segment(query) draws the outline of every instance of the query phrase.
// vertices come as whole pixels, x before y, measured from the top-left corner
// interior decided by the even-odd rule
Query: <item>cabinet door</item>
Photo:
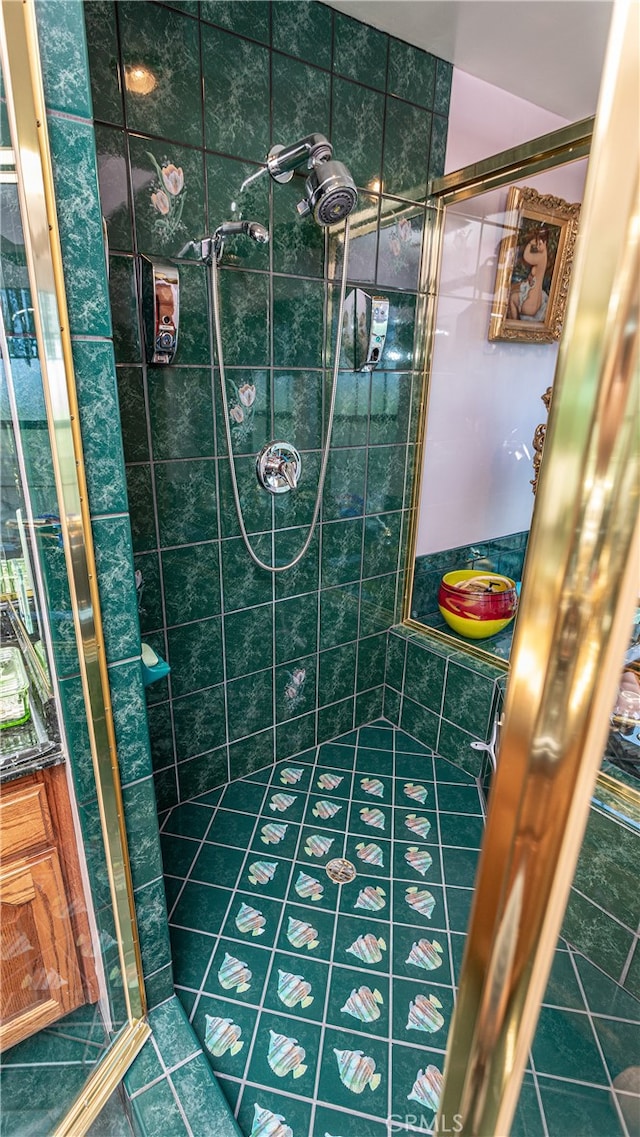
[[[0,1050],[5,1049],[82,1004],[84,998],[72,928],[58,856],[55,850],[49,849],[35,856],[16,861],[0,876]]]

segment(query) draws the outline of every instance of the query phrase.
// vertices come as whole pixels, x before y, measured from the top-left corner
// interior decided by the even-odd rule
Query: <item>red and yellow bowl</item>
[[[455,570],[444,575],[439,588],[438,607],[447,624],[455,631],[466,638],[483,639],[494,635],[503,630],[515,616],[518,600],[515,581],[499,574],[470,570]]]

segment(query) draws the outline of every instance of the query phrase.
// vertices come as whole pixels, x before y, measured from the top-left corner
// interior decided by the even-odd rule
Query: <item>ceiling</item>
[[[595,113],[609,23],[613,5],[611,0],[328,0],[331,6],[454,63],[460,69],[573,121]]]

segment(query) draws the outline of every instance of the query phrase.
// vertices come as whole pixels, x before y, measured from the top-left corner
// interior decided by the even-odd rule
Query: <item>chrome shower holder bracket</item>
[[[288,442],[275,440],[266,444],[257,456],[256,465],[256,471],[259,483],[269,492],[273,494],[282,494],[296,489],[300,478],[302,464],[300,455],[296,448]]]

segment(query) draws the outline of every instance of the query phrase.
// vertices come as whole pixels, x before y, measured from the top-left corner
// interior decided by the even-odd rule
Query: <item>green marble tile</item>
[[[75,335],[111,336],[111,324],[108,301],[106,268],[102,232],[93,126],[77,120],[51,117],[48,124],[57,212],[62,250],[65,285],[71,333]]]
[[[357,186],[376,191],[380,188],[382,161],[382,138],[384,115],[384,97],[381,93],[343,79],[334,78],[332,95],[333,119],[332,141],[337,158],[346,162]]]
[[[237,810],[241,812],[252,812],[256,813],[260,811],[264,797],[264,787],[247,781],[237,781],[232,783],[225,788],[222,804],[226,810]]]
[[[405,447],[396,447],[385,446],[370,448],[368,458],[366,513],[381,513],[402,508],[403,502]]]
[[[234,459],[237,487],[245,528],[252,537],[252,548],[267,563],[271,563],[271,534],[267,532],[272,528],[272,496],[261,487],[256,477],[256,456],[238,457]],[[218,463],[218,470],[220,501],[220,522],[221,536],[226,537],[237,536],[240,532],[231,479],[231,473],[227,458],[221,458]],[[248,552],[245,550],[237,554],[251,564]],[[265,588],[259,588],[259,597],[264,597]],[[248,591],[249,583],[247,578],[244,583],[244,588]],[[252,535],[263,533],[261,538]],[[229,606],[227,597],[224,605]],[[264,570],[259,570],[260,574],[264,575]],[[223,545],[223,564],[225,553]],[[225,574],[225,585],[228,580]]]
[[[478,753],[470,748],[471,741],[477,736],[469,734],[443,718],[440,723],[440,729],[437,742],[438,755],[446,758],[466,771],[476,776],[480,774],[481,762]],[[436,743],[427,743],[435,748]]]
[[[275,370],[273,378],[274,418],[275,436],[292,439],[298,450],[303,451],[319,448],[323,443],[322,420],[322,371],[287,371]],[[269,433],[265,424],[263,438]]]
[[[484,826],[481,818],[468,815],[458,815],[441,813],[439,819],[442,844],[447,845],[476,849],[480,848],[484,832]]]
[[[359,190],[357,202],[349,216],[350,224],[350,234],[348,272],[348,278],[359,282],[373,284],[375,280],[378,237],[377,224],[380,202],[378,195]],[[328,274],[335,280],[340,280],[344,257],[344,228],[334,226],[329,233],[331,255],[329,259]],[[347,368],[349,364],[344,353],[340,364]],[[335,325],[332,334],[332,342],[335,342]],[[339,293],[336,294],[334,302],[337,307]]]
[[[359,605],[358,600],[358,586],[353,583],[339,587],[323,590],[320,595],[321,626],[320,637],[320,649],[337,646],[357,639]]]
[[[273,196],[273,225],[272,229],[273,261],[274,272],[303,276],[323,277],[324,261],[324,231],[315,221],[312,216],[301,218],[297,211],[297,203],[304,197],[304,187],[301,178],[295,178],[289,183],[279,186]],[[285,7],[290,0],[284,0]]]
[[[213,935],[220,932],[226,916],[228,906],[233,894],[227,889],[189,881],[185,886],[171,918],[172,924]]]
[[[49,0],[45,3],[40,0],[35,6],[43,84],[47,109],[57,111],[87,119],[92,115],[91,97],[88,78],[83,9],[78,5],[59,0]]]
[[[323,520],[330,521],[360,516],[364,510],[364,488],[366,457],[366,451],[363,447],[333,450],[330,454],[323,500]]]
[[[289,755],[295,755],[307,748],[314,745],[316,728],[316,715],[314,711],[276,726],[276,756]]]
[[[473,888],[476,875],[478,860],[478,853],[474,850],[459,848],[444,848],[443,853],[444,875],[447,884],[469,888]],[[556,955],[558,973],[562,978],[562,982],[558,981],[560,987],[566,982],[566,997],[569,997],[569,991],[576,987],[575,979],[571,970],[565,966],[569,961],[565,955]],[[443,787],[438,786],[438,798]],[[555,976],[553,980],[554,986],[556,982]],[[546,1001],[554,1001],[547,998]],[[567,1006],[572,1004],[562,1004]]]
[[[452,813],[480,815],[482,811],[478,791],[475,786],[453,785],[442,784],[438,788],[438,803],[440,810]]]
[[[388,42],[388,36],[369,25],[337,12],[335,16],[334,45],[334,71],[349,78],[378,89],[384,92],[386,81]]]
[[[212,27],[202,26],[203,70],[205,101],[205,144],[208,149],[215,149],[238,158],[263,161],[269,149],[269,53],[265,48]]]
[[[375,370],[371,375],[371,413],[369,429],[369,445],[394,444],[406,444],[411,400],[411,373],[406,373]]]
[[[92,528],[98,575],[107,660],[125,659],[139,654],[139,632],[137,620],[137,600],[135,586],[130,528],[127,517],[105,518],[92,522]]]
[[[584,989],[589,1008],[594,1015],[607,1015],[640,1023],[640,1001],[615,983],[603,972],[582,956],[576,954],[574,958]]]
[[[178,791],[175,765],[159,771],[154,772],[154,785],[156,797],[157,807],[159,811],[169,809],[176,805],[178,800]]]
[[[206,154],[206,161],[209,221],[212,230],[223,221],[237,221],[243,219],[255,220],[269,227],[269,202],[270,186],[267,177],[260,178],[240,194],[240,188],[245,179],[256,172],[255,165],[217,154]],[[243,239],[227,243],[225,251],[225,264],[233,264],[237,267],[269,270],[269,245]]]
[[[273,278],[274,362],[277,368],[293,367],[310,368],[318,367],[321,361],[323,326],[323,287],[320,282],[302,281],[293,277]]]
[[[320,1101],[348,1110],[365,1108],[367,1113],[383,1118],[387,1116],[388,1089],[388,1043],[372,1038],[362,1039],[359,1034],[345,1030],[327,1029],[323,1039],[318,1097]],[[367,1068],[368,1080],[360,1091],[359,1081],[355,1089],[349,1088],[351,1064],[355,1061],[349,1056],[358,1050],[363,1056],[361,1060],[368,1059]],[[343,1063],[343,1081],[339,1073],[339,1062]]]
[[[604,814],[591,809],[574,880],[574,887],[603,908],[628,928],[635,929],[640,917],[640,902],[638,897],[636,863],[637,857],[637,834]]]
[[[137,552],[148,549],[153,548],[157,543],[153,513],[153,501],[150,466],[145,464],[136,466],[127,466],[126,471],[127,491],[129,506],[129,517],[131,528],[133,551]]]
[[[195,145],[202,145],[202,125],[199,84],[199,39],[197,23],[172,10],[120,0],[118,10],[122,61],[124,72],[126,115],[129,129]],[[143,75],[144,90],[138,88],[141,81],[136,82],[140,70],[148,74]]]
[[[302,468],[297,488],[295,492],[280,495],[273,499],[275,524],[277,528],[289,529],[303,525],[308,527],[311,523],[316,503],[319,476],[320,460],[320,452],[307,452],[301,455],[302,463]]]
[[[331,68],[332,12],[329,8],[312,0],[286,0],[273,6],[272,47],[324,68]]]
[[[230,742],[256,733],[271,724],[273,713],[273,670],[268,669],[227,683],[228,725]]]
[[[219,544],[215,541],[204,544],[187,546],[164,551],[162,555],[162,565],[167,624],[171,625],[201,619],[218,614],[220,610]],[[142,596],[146,603],[146,594]]]
[[[213,460],[190,460],[157,463],[155,467],[155,481],[161,546],[182,545],[206,541],[217,535],[216,517],[215,465]]]
[[[236,1137],[236,1125],[222,1092],[213,1078],[207,1059],[201,1053],[172,1073],[171,1079],[192,1132],[199,1133],[206,1131],[206,1126],[215,1126],[215,1132],[222,1137]]]
[[[539,1077],[538,1081],[549,1137],[566,1137],[570,1134],[578,1134],[582,1137],[597,1137],[605,1133],[611,1137],[622,1136],[623,1131],[614,1105],[610,1091]]]
[[[166,459],[204,457],[212,457],[214,448],[213,429],[213,410],[210,372],[202,367],[149,367],[148,374],[148,385],[153,456],[156,461]]]
[[[73,344],[73,357],[76,385],[81,410],[80,419],[91,512],[95,514],[125,512],[127,508],[124,465],[118,418],[118,397],[115,379],[115,366],[112,345],[108,343],[75,340]]]
[[[106,222],[110,250],[132,251],[131,214],[127,173],[127,163],[126,136],[124,132],[107,126],[96,125],[95,134],[101,209]]]
[[[494,681],[480,675],[474,670],[458,666],[454,661],[448,665],[443,713],[444,717],[464,730],[484,739],[490,729],[495,695]]]
[[[620,977],[634,939],[633,934],[588,900],[572,889],[566,911],[562,928],[562,934],[570,944],[579,950],[612,977]]]
[[[169,663],[172,669],[172,690],[174,697],[187,694],[223,681],[222,639],[221,621],[219,617],[213,617],[208,619],[172,628],[168,631]]]
[[[238,849],[233,850],[225,846],[221,846],[206,842],[199,852],[191,870],[190,879],[196,882],[215,885],[231,889],[234,888],[242,867],[245,856],[244,850]]]
[[[158,831],[157,808],[152,777],[148,777],[123,788],[124,813],[127,830],[134,838],[130,844],[130,858],[134,888],[138,889],[161,876],[162,870]]]
[[[425,200],[429,149],[432,115],[427,111],[396,99],[386,99],[385,141],[383,159],[383,185],[385,193],[414,200]]]
[[[274,760],[274,728],[270,728],[229,745],[229,760],[230,774],[232,778],[245,776],[255,770],[259,770]]]
[[[124,1082],[127,1092],[131,1095],[142,1089],[150,1083],[159,1080],[163,1075],[163,1070],[156,1052],[150,1040],[148,1040],[131,1065],[125,1075]]]
[[[268,278],[263,274],[225,270],[220,273],[220,302],[222,317],[222,336],[225,364],[229,367],[263,367],[268,363],[269,301]]]
[[[316,707],[317,656],[311,655],[275,668],[275,696],[276,722],[281,722],[309,712]]]
[[[400,545],[402,518],[400,513],[381,513],[365,519],[365,534],[363,558],[363,576],[368,577],[396,571],[401,550]]]
[[[170,834],[161,833],[160,838],[163,865],[165,874],[175,878],[183,879],[187,876],[192,865],[198,854],[201,843],[196,839],[177,837]]]
[[[319,582],[319,527],[317,527],[308,550],[303,559],[296,566],[276,577],[276,598],[308,593],[317,589]],[[287,564],[297,555],[305,542],[308,530],[304,527],[285,530],[276,530],[275,536],[276,564]]]
[[[356,645],[352,643],[331,649],[320,654],[319,665],[318,702],[320,707],[335,702],[349,696],[353,693],[355,681]]]
[[[369,392],[371,377],[369,372],[340,372],[338,376],[334,419],[331,440],[331,445],[335,447],[348,447],[366,445],[369,422]]]
[[[433,115],[428,173],[429,179],[441,177],[445,171],[445,165],[448,125],[448,120],[439,115]]]
[[[273,610],[271,605],[263,605],[255,608],[245,608],[225,617],[225,638],[227,678],[231,679],[260,669],[260,665],[264,662],[264,651],[271,655]]]
[[[320,709],[318,713],[317,733],[318,743],[323,742],[349,730],[353,725],[355,709],[355,699],[348,698]]]
[[[173,700],[173,706],[177,757],[179,761],[213,749],[225,743],[224,695],[222,684]]]
[[[542,1007],[532,1049],[536,1070],[540,1073],[553,1074],[562,1069],[563,1076],[600,1085],[607,1085],[607,1078],[593,1034],[588,1017],[571,1011],[563,1011]]]
[[[109,679],[121,782],[126,784],[151,773],[151,758],[149,748],[149,739],[145,718],[146,712],[140,665],[138,660],[130,661],[109,667]]]
[[[400,717],[400,696],[391,688],[385,685],[384,692],[384,699],[383,708],[385,717],[395,725],[399,725]]]
[[[217,813],[207,833],[207,839],[213,842],[246,849],[250,841],[256,818],[246,813],[238,815],[236,811],[220,808]]]
[[[178,1135],[186,1132],[182,1118],[168,1080],[166,1078],[156,1083],[134,1098],[131,1103],[132,1111],[137,1123],[145,1133],[158,1132],[160,1129]]]
[[[276,663],[285,663],[316,651],[317,643],[317,612],[318,600],[317,596],[296,597],[278,602],[275,606],[275,629]]]
[[[326,524],[322,528],[322,571],[321,580],[323,587],[348,583],[360,579],[361,568],[363,526],[362,518]]]
[[[128,367],[118,366],[116,370],[117,387],[120,412],[120,427],[125,460],[128,463],[149,462],[149,446],[147,434],[143,373],[141,367]]]
[[[88,58],[94,118],[119,125],[124,122],[121,90],[119,80],[119,66],[115,4],[104,0],[89,0],[84,6]]]
[[[186,1029],[187,1024],[183,1010],[177,998],[174,998],[149,1013],[149,1023],[155,1040],[166,1066],[171,1066],[187,1059],[199,1049],[198,1043],[191,1030]]]
[[[187,240],[196,240],[204,235],[204,194],[203,161],[201,152],[186,148],[173,141],[156,141],[131,135],[129,139],[132,181],[134,188],[134,210],[138,251],[146,255],[175,256]]]
[[[270,4],[265,0],[201,0],[201,18],[243,36],[268,44],[270,36],[270,25],[269,16]]]
[[[358,645],[358,656],[357,689],[361,691],[378,686],[383,682],[385,670],[385,657],[386,635],[380,634],[368,638],[360,639]]]
[[[418,289],[424,219],[424,206],[415,207],[384,196],[381,200],[380,227],[376,277],[376,281],[380,289],[393,288],[414,291]]]
[[[434,928],[427,931],[409,926],[399,926],[394,932],[392,968],[395,975],[408,977],[415,982],[426,983],[433,982],[440,985],[449,985],[452,981],[452,974],[447,932]],[[463,937],[453,937],[457,940]]]
[[[287,145],[289,139],[301,139],[316,131],[329,137],[330,101],[330,76],[326,73],[299,61],[274,53],[272,57],[272,83],[273,115],[272,136],[273,142]]]
[[[389,49],[389,65],[387,81],[387,92],[429,109],[433,109],[437,61],[434,56],[407,43],[391,38]]]
[[[109,297],[113,327],[113,340],[116,363],[140,363],[142,356],[138,320],[133,258],[124,256],[111,255],[109,259]],[[126,421],[129,417],[129,411],[122,415]],[[135,413],[132,406],[131,414]]]
[[[362,582],[360,604],[360,625],[359,632],[360,636],[365,636],[380,632],[388,628],[393,621],[393,613],[396,584],[396,575],[386,575]]]
[[[226,369],[226,386],[233,451],[237,454],[255,456],[271,433],[271,385],[270,374],[266,369]],[[215,393],[217,440],[218,454],[227,454],[226,434],[224,427],[222,403],[219,385],[219,372],[216,372]],[[292,431],[280,430],[276,433],[284,437],[295,436]]]
[[[453,72],[453,65],[443,59],[438,58],[436,66],[436,76],[434,110],[440,115],[447,116],[449,112],[449,108],[451,88]]]
[[[161,878],[135,891],[135,898],[143,971],[145,975],[154,973],[170,962],[170,948],[165,895]]]
[[[413,357],[415,307],[415,296],[396,292],[389,294],[390,306],[389,322],[381,366],[387,370],[405,371],[411,368]]]

